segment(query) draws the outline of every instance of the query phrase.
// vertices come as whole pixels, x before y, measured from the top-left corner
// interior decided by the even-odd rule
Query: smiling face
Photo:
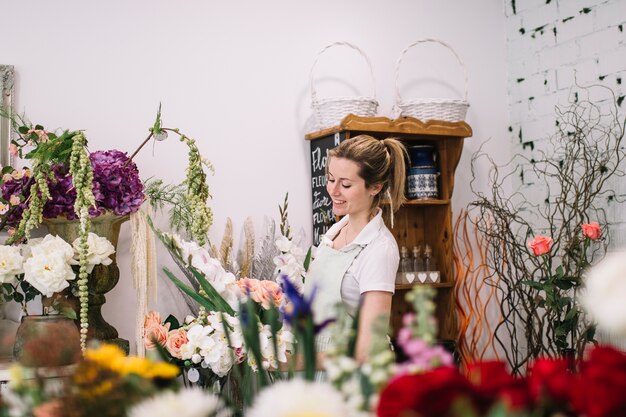
[[[348,214],[355,217],[368,217],[373,204],[374,197],[380,189],[380,186],[366,187],[365,180],[359,176],[359,165],[352,161],[344,158],[332,157],[329,161],[328,169],[327,190],[333,202],[333,211],[335,215],[342,216]]]

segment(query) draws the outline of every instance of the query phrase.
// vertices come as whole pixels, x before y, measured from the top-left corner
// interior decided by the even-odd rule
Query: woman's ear
[[[376,196],[382,190],[383,186],[383,184],[381,183],[373,185],[370,189],[370,193],[372,197]]]

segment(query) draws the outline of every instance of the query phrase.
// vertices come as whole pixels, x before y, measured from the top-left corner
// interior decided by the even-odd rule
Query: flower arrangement
[[[623,163],[626,153],[623,144],[625,129],[618,110],[618,101],[612,91],[599,85],[579,89],[567,107],[556,108],[556,126],[554,134],[541,142],[541,146],[531,140],[523,141],[523,150],[504,165],[497,165],[490,156],[481,150],[473,155],[471,164],[486,163],[490,166],[488,178],[474,176],[471,183],[475,198],[468,208],[479,236],[483,237],[481,279],[495,287],[501,319],[493,325],[493,347],[503,354],[515,374],[522,374],[532,360],[544,356],[557,357],[570,352],[580,359],[588,342],[594,341],[594,326],[580,308],[578,301],[579,290],[585,270],[604,256],[608,243],[601,228],[609,223],[606,216],[608,206],[620,203],[611,185],[624,174]],[[524,188],[511,193],[508,181],[518,177]],[[606,101],[590,100],[590,95],[605,95]],[[467,272],[476,268],[469,266]]]
[[[185,370],[190,382],[210,386],[217,381],[224,383],[224,379],[236,365],[245,364],[254,372],[278,369],[281,363],[285,364],[289,353],[293,352],[294,337],[290,330],[278,320],[278,308],[284,308],[287,301],[280,286],[274,281],[253,279],[245,277],[238,279],[232,273],[225,271],[220,262],[210,256],[208,250],[192,242],[185,241],[176,235],[156,232],[172,254],[197,280],[205,295],[182,283],[167,269],[166,273],[182,291],[195,299],[204,309],[196,316],[188,316],[181,325],[172,315],[162,322],[159,313],[151,312],[145,318],[144,344],[148,351],[160,350],[166,354],[168,360]],[[251,341],[251,333],[257,343]]]
[[[621,393],[626,387],[626,354],[609,347],[595,347],[589,353],[588,358],[580,363],[579,373],[573,373],[565,359],[543,358],[534,361],[527,376],[521,377],[513,376],[507,371],[505,363],[496,361],[482,362],[470,366],[467,377],[454,368],[445,366],[423,373],[403,376],[392,380],[382,393],[377,412],[378,417],[397,417],[414,414],[425,417],[445,416],[456,417],[491,417],[512,415],[521,417],[558,415],[596,417],[617,417],[626,413],[626,400]]]
[[[44,238],[30,239],[27,243],[20,246],[0,246],[0,300],[5,301],[11,300],[21,304],[23,311],[27,314],[26,303],[30,301],[39,295],[49,298],[56,296],[46,308],[50,307],[72,318],[76,318],[74,311],[60,294],[69,287],[77,293],[76,273],[78,268],[80,252],[80,239],[76,239],[72,246],[59,237],[47,234]],[[95,265],[101,264],[106,265],[112,262],[110,257],[115,251],[111,243],[105,238],[89,233],[87,243],[86,271],[90,272]]]
[[[582,349],[582,341],[577,339],[580,325],[583,320],[582,316],[584,312],[577,301],[578,290],[582,284],[582,275],[566,275],[563,264],[559,265],[553,270],[554,255],[550,255],[554,241],[550,236],[537,235],[527,244],[535,258],[534,261],[540,264],[535,275],[529,280],[522,281],[522,283],[538,290],[542,298],[539,306],[545,309],[553,320],[551,326],[555,329],[554,342],[559,349]],[[597,248],[593,247],[600,241],[602,234],[601,226],[597,222],[583,223],[580,227],[580,234],[571,241],[568,247],[569,256],[574,258],[571,262],[579,273],[587,269],[590,265],[589,249],[593,253]],[[591,324],[583,330],[584,340],[593,340],[595,329]]]
[[[169,364],[136,357],[127,357],[117,346],[104,344],[99,347],[87,349],[84,353],[84,359],[78,363],[75,370],[69,374],[59,374],[55,380],[47,380],[36,373],[33,379],[32,371],[17,366],[13,368],[8,389],[3,397],[5,402],[4,411],[0,405],[0,416],[5,412],[12,416],[51,416],[84,417],[97,415],[115,417],[124,415],[135,405],[165,389],[177,389],[176,378],[180,372],[177,368]]]

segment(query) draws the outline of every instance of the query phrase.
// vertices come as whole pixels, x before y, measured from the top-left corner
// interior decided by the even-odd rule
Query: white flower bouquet
[[[77,292],[76,278],[78,273],[78,256],[79,238],[71,246],[60,237],[48,234],[44,238],[30,239],[27,244],[23,244],[19,246],[0,246],[0,300],[5,301],[12,300],[21,304],[24,313],[28,314],[27,303],[40,295],[44,297],[44,315],[54,310],[76,320],[76,313],[66,301],[72,294]],[[87,270],[91,271],[95,265],[102,264],[107,265],[112,262],[110,257],[115,251],[113,245],[105,238],[89,233],[87,241],[88,246],[87,253]]]

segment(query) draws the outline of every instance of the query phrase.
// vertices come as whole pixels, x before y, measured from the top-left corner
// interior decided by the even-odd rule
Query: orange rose
[[[528,245],[533,252],[534,256],[538,256],[543,255],[549,252],[551,248],[553,241],[549,236],[537,235]]]
[[[153,340],[155,340],[161,345],[165,345],[170,324],[162,325],[159,313],[151,311],[146,317],[144,321],[144,345],[147,350],[151,350],[156,349]]]
[[[596,222],[592,222],[588,224],[582,224],[581,227],[583,231],[583,235],[588,238],[592,240],[597,240],[600,238],[601,234],[601,230],[600,225]]]
[[[175,358],[182,359],[180,349],[184,344],[188,343],[187,332],[182,328],[172,330],[167,333],[167,339],[165,343],[165,346],[168,352]]]

